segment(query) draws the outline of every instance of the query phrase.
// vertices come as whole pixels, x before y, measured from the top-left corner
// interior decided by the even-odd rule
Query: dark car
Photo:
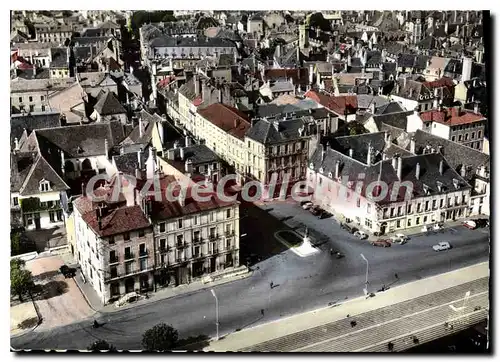
[[[370,244],[374,246],[381,247],[391,247],[391,243],[390,240],[380,239],[379,239],[375,241],[371,241]]]
[[[76,269],[74,268],[69,267],[66,265],[62,265],[59,270],[63,274],[65,278],[71,278],[75,276],[76,274]]]
[[[324,211],[322,211],[318,216],[319,219],[331,218],[329,217],[333,216],[330,212]]]
[[[312,206],[314,207],[309,208],[309,211],[315,216],[316,216],[320,215],[323,211],[322,209],[317,206]]]
[[[352,234],[354,234],[357,230],[358,232],[358,229],[350,225],[345,223],[341,223],[341,228],[345,229],[347,231]]]
[[[480,228],[486,227],[489,226],[489,221],[486,219],[474,219],[473,221],[475,222],[477,227]]]

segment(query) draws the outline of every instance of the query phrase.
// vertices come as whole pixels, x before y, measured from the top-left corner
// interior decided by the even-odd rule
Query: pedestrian
[[[396,280],[397,278],[398,280],[398,274],[396,273],[394,275]]]
[[[261,309],[261,315],[264,316],[264,309]]]

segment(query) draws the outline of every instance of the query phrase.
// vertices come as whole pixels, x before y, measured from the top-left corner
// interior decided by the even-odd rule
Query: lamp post
[[[212,289],[211,288],[211,292],[214,298],[215,298],[216,306],[216,340],[219,340],[219,312],[218,299],[216,295],[214,290]]]
[[[365,287],[364,291],[366,296],[368,293],[368,277],[369,263],[368,261],[362,253],[360,255],[362,258],[366,263],[366,272]]]

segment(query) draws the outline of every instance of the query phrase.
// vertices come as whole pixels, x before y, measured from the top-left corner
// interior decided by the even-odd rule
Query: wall
[[[438,136],[442,138],[449,139],[450,137],[450,127],[437,122],[432,122],[431,134]]]

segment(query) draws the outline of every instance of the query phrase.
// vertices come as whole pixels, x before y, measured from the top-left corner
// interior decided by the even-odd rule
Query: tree
[[[87,347],[87,349],[93,352],[106,351],[117,351],[117,349],[112,345],[107,342],[108,341],[102,340],[97,340]]]
[[[16,232],[11,232],[11,255],[16,255],[20,254],[20,233]]]
[[[145,350],[152,351],[167,351],[171,350],[176,346],[178,339],[178,331],[171,326],[164,323],[160,323],[149,329],[143,334],[142,345]]]
[[[32,279],[32,275],[30,271],[24,269],[25,262],[22,260],[16,258],[11,260],[10,264],[11,268],[10,277],[11,275],[11,295],[18,295],[20,302],[23,302],[23,294],[27,293],[33,288],[34,284]]]

